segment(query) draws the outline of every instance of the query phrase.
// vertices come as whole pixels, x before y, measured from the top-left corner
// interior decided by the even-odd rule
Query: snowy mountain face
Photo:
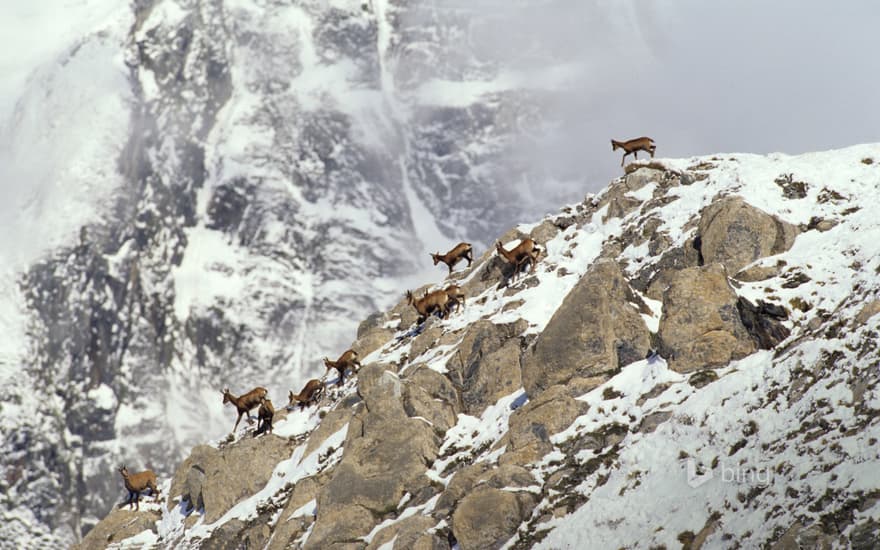
[[[534,272],[515,275],[493,250],[428,289],[455,282],[466,292],[466,304],[448,317],[416,324],[416,311],[405,302],[362,323],[354,347],[362,352],[362,369],[339,386],[331,376],[326,398],[316,407],[277,412],[273,434],[254,437],[250,428],[200,446],[162,482],[162,501],[142,502],[140,511],[113,510],[83,542],[83,548],[123,547],[408,548],[874,548],[880,536],[880,496],[877,489],[880,389],[876,339],[880,324],[880,225],[864,201],[880,185],[880,145],[798,156],[729,155],[636,163],[607,189],[534,224],[520,225],[500,238],[509,250],[528,235],[543,250]]]
[[[84,4],[65,51],[32,74],[13,114],[4,125],[4,178],[30,182],[5,199],[3,224],[20,237],[4,245],[2,325],[7,338],[0,349],[5,525],[0,539],[46,536],[45,544],[74,541],[108,511],[119,492],[118,464],[152,468],[164,476],[193,442],[226,433],[229,413],[220,406],[220,388],[243,392],[259,384],[290,388],[321,372],[319,357],[339,355],[349,344],[358,319],[387,305],[435,270],[426,255],[464,240],[484,245],[515,220],[543,211],[556,192],[535,193],[537,179],[548,178],[547,166],[533,166],[521,150],[525,135],[545,130],[544,101],[528,80],[503,68],[471,36],[487,22],[465,6],[442,9],[423,4],[384,1],[276,2],[139,0],[128,6],[96,1]]]

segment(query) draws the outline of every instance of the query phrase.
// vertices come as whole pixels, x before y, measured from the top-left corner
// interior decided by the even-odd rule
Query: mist
[[[873,37],[880,17],[880,4],[864,0],[842,3],[815,0],[763,2],[752,0],[702,2],[697,0],[549,1],[509,3],[476,0],[465,4],[449,2],[448,9],[469,11],[473,21],[468,38],[476,56],[506,70],[519,72],[541,98],[542,124],[523,133],[513,155],[528,157],[533,172],[532,185],[539,181],[543,191],[577,200],[587,191],[596,192],[621,173],[621,152],[612,152],[609,139],[623,140],[646,135],[656,140],[658,157],[686,157],[716,153],[798,153],[831,149],[880,140],[880,110],[875,107],[880,88]],[[549,73],[560,77],[550,84],[541,77]]]

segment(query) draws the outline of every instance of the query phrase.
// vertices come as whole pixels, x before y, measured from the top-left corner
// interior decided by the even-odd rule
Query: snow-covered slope
[[[433,547],[644,548],[835,547],[872,548],[880,535],[880,508],[877,487],[880,391],[876,337],[880,328],[880,226],[868,202],[880,185],[880,145],[861,145],[842,150],[796,156],[739,154],[644,163],[601,193],[534,224],[522,225],[502,238],[509,246],[529,234],[545,250],[534,274],[511,281],[493,250],[451,278],[468,292],[466,307],[445,319],[414,326],[415,315],[406,303],[365,322],[354,347],[368,351],[358,376],[335,389],[316,411],[291,411],[277,420],[274,438],[290,438],[294,449],[267,471],[268,483],[232,500],[205,481],[192,483],[195,455],[164,484],[169,506],[149,505],[162,519],[129,541],[179,547],[247,542],[258,546],[402,548],[418,543]],[[710,281],[719,271],[730,299],[711,334],[693,333],[690,339],[732,350],[735,337],[752,347],[730,359],[683,367],[689,347],[671,342],[677,308],[672,295],[680,280]],[[760,244],[736,249],[745,268],[708,241],[718,223],[727,223],[727,234],[759,239],[767,235],[741,221],[745,211],[772,220],[779,232],[770,254]],[[580,351],[584,364],[558,365],[540,346],[553,345],[558,355],[570,353],[568,343],[590,330],[608,357],[595,363],[590,351]],[[561,339],[553,335],[572,309],[594,316],[596,326],[566,326]],[[218,453],[230,453],[250,439],[246,428],[237,437],[211,443]],[[635,335],[600,331],[635,315]],[[624,351],[649,333],[651,345],[644,360]],[[694,290],[692,312],[719,297]],[[719,336],[732,321],[748,328],[746,336]],[[607,283],[606,296],[574,301]],[[123,512],[114,512],[98,526],[112,529]],[[239,474],[232,463],[214,481]],[[593,274],[616,272],[623,278],[599,280]],[[719,215],[718,205],[747,204]],[[762,314],[748,318],[748,306],[757,304]],[[768,343],[763,328],[778,336]]]
[[[43,37],[9,69],[2,96],[16,95],[15,109],[1,115],[0,171],[3,177],[2,227],[10,238],[0,239],[0,325],[5,337],[0,349],[2,464],[9,533],[38,532],[74,541],[107,511],[118,487],[107,475],[120,462],[150,466],[163,474],[194,442],[226,433],[227,419],[217,404],[221,387],[242,391],[271,379],[290,387],[321,371],[320,356],[341,353],[364,313],[387,307],[404,289],[434,272],[427,254],[465,240],[485,244],[512,220],[542,212],[554,195],[547,191],[524,202],[516,200],[547,167],[531,168],[517,153],[523,132],[534,132],[542,107],[530,81],[490,61],[463,38],[481,15],[465,9],[437,10],[419,3],[346,1],[278,3],[148,0],[124,4],[93,0],[79,3],[47,2],[11,10]],[[53,16],[64,13],[62,30]]]

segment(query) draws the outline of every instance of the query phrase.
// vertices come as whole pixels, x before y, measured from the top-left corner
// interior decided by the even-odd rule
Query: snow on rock
[[[264,489],[232,506],[217,522],[183,530],[184,516],[159,529],[158,543],[189,547],[208,540],[309,548],[325,543],[334,528],[369,548],[421,544],[447,548],[481,545],[509,548],[604,548],[610,540],[625,548],[701,545],[714,548],[759,547],[790,541],[832,547],[870,548],[880,535],[880,499],[874,473],[880,465],[877,443],[880,438],[880,356],[875,342],[880,326],[880,282],[880,226],[862,201],[880,186],[880,145],[866,145],[794,157],[735,155],[641,162],[662,177],[632,192],[624,177],[599,194],[519,231],[536,234],[545,222],[558,226],[535,273],[507,281],[492,252],[450,278],[472,291],[463,310],[416,327],[411,307],[403,301],[363,330],[386,336],[387,342],[363,358],[363,375],[331,389],[315,412],[290,412],[275,430],[299,442],[290,459],[281,461]],[[631,292],[625,293],[654,339],[663,321],[665,292],[646,289],[668,273],[697,266],[700,259],[681,250],[692,245],[703,209],[730,195],[800,229],[791,247],[752,263],[779,266],[775,273],[757,279],[728,273],[727,284],[736,296],[767,305],[790,332],[781,342],[721,365],[699,365],[685,373],[669,368],[676,346],[650,350],[647,357],[609,365],[590,378],[575,377],[528,394],[518,385],[499,398],[481,402],[475,389],[494,373],[507,372],[494,358],[511,341],[524,353],[540,338],[551,317],[596,262],[618,262]],[[393,453],[372,430],[400,414],[433,428],[437,452],[423,455],[424,479],[391,496],[347,466],[345,492],[358,502],[391,502],[390,507],[365,513],[358,505],[321,505],[333,501],[326,491],[339,486],[340,465]],[[804,196],[785,191],[790,180],[803,182]],[[737,308],[718,305],[726,316],[739,316]],[[816,217],[835,223],[819,228]],[[394,392],[380,385],[394,379]],[[648,251],[635,262],[634,250]]]

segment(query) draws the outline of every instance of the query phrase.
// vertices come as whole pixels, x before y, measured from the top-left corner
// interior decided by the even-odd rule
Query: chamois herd
[[[348,372],[356,375],[361,366],[356,350],[348,349],[335,362],[324,356],[325,375],[320,379],[310,379],[297,395],[289,390],[287,409],[292,410],[298,406],[300,411],[312,405],[318,404],[325,394],[325,380],[332,369],[338,373],[337,385],[342,385]],[[465,306],[465,293],[459,285],[451,284],[444,288],[424,293],[420,298],[407,289],[405,295],[408,304],[413,306],[418,315],[417,323],[421,324],[432,314],[444,319]],[[255,436],[264,433],[272,433],[272,424],[275,410],[265,387],[257,387],[246,393],[235,397],[227,388],[221,391],[224,406],[228,402],[234,405],[238,414],[232,432],[236,431],[242,417],[246,415],[248,422],[252,422],[251,411],[258,408]],[[535,271],[541,250],[531,238],[525,238],[511,250],[506,250],[500,241],[495,243],[497,254],[513,267],[512,278],[516,278],[525,266],[530,264],[530,274]],[[119,470],[129,494],[126,504],[139,510],[140,493],[149,489],[158,503],[159,493],[155,473],[149,470],[131,475],[123,464]],[[469,268],[474,260],[472,244],[461,242],[445,254],[431,253],[434,265],[443,262],[451,275],[456,264],[464,259]],[[638,150],[647,151],[653,158],[656,147],[650,138],[642,137],[623,142],[611,140],[612,150],[623,149],[625,153],[621,162],[622,167],[626,155],[633,154],[637,157]]]

